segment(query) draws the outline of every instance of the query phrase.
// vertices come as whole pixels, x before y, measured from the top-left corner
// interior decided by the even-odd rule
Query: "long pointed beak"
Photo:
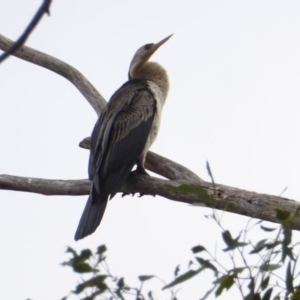
[[[151,49],[151,53],[154,53],[157,49],[171,38],[173,34],[170,35],[159,42],[155,44],[152,45]]]

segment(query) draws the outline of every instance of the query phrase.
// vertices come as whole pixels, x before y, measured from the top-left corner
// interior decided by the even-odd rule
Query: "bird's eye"
[[[153,44],[147,44],[144,46],[145,50],[149,50]]]

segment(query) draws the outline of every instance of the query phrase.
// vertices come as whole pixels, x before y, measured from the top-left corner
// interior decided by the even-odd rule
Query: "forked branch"
[[[204,181],[191,171],[179,164],[168,159],[151,152],[147,154],[146,167],[147,169],[170,180],[140,175],[138,176],[131,176],[123,186],[120,191],[126,194],[132,193],[149,194],[156,194],[171,200],[192,204],[207,204],[205,200],[200,196],[192,193],[188,193],[175,189],[183,184],[196,186],[200,187],[211,197],[214,208],[222,210],[226,209],[229,203],[231,212],[272,222],[276,222],[275,214],[273,208],[281,208],[289,211],[295,213],[300,204],[295,201],[285,198],[256,193],[217,184],[214,191],[212,184]],[[28,47],[23,46],[12,55],[19,58],[48,69],[66,78],[78,89],[91,105],[99,116],[106,103],[103,97],[83,75],[73,67],[53,57]],[[86,195],[89,193],[90,183],[88,180],[55,180],[21,177],[6,175],[0,175],[0,189],[18,191],[23,191],[48,195]],[[6,51],[12,46],[13,42],[0,34],[0,49]],[[80,143],[80,146],[89,149],[89,137]],[[293,228],[300,231],[300,223],[294,223]]]

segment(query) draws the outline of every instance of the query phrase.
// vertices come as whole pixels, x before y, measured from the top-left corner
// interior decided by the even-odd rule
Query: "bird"
[[[151,43],[138,48],[131,61],[128,74],[128,81],[121,86],[111,97],[97,121],[92,132],[88,172],[91,183],[90,194],[80,220],[74,237],[76,241],[86,237],[94,232],[101,223],[109,198],[113,198],[131,173],[135,163],[137,167],[133,174],[141,174],[148,175],[145,169],[145,158],[148,150],[156,138],[160,125],[162,109],[166,100],[169,88],[169,82],[166,70],[156,62],[149,61],[150,57],[154,54],[157,49],[170,39],[172,34],[157,43]]]

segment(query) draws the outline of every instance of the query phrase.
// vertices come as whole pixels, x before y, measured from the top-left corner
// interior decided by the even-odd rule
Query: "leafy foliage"
[[[299,271],[297,267],[297,258],[294,254],[299,244],[292,244],[292,224],[300,219],[299,209],[294,215],[281,209],[274,209],[278,220],[281,225],[274,228],[262,225],[260,221],[250,227],[250,222],[235,238],[228,229],[224,229],[221,224],[221,220],[214,209],[211,217],[221,229],[221,234],[225,247],[222,252],[228,256],[233,266],[228,267],[205,247],[201,245],[196,245],[190,249],[194,259],[189,262],[187,270],[181,273],[180,264],[175,268],[173,280],[162,286],[163,290],[170,291],[170,300],[179,300],[173,289],[183,285],[190,280],[197,280],[197,276],[208,276],[206,271],[211,272],[214,279],[200,300],[207,299],[212,293],[216,298],[235,287],[240,291],[242,300],[295,300],[300,299],[300,288]],[[70,295],[76,295],[82,300],[103,299],[130,299],[141,300],[145,299],[152,300],[156,299],[152,290],[144,293],[142,284],[158,277],[151,275],[139,275],[140,287],[131,287],[126,284],[124,278],[119,278],[111,274],[106,263],[106,253],[107,249],[105,245],[100,245],[93,254],[88,248],[78,253],[68,246],[66,253],[71,254],[70,259],[61,265],[71,267],[73,271],[81,275],[81,281],[69,295],[63,298],[67,300]],[[256,242],[248,241],[248,232],[259,225],[261,232],[268,236]],[[202,191],[196,187],[182,185],[176,191],[185,192],[190,192],[203,196]],[[279,274],[285,273],[285,277],[281,278]]]
[[[222,230],[222,238],[226,246],[222,251],[227,252],[233,266],[231,269],[227,267],[202,245],[196,245],[191,249],[193,254],[195,255],[193,265],[196,270],[190,270],[180,276],[165,286],[164,288],[174,287],[187,281],[196,276],[201,275],[202,271],[207,270],[212,271],[215,278],[212,285],[201,299],[205,299],[214,292],[216,298],[224,294],[224,292],[229,290],[233,287],[237,287],[241,294],[241,299],[248,300],[260,299],[258,300],[300,299],[300,284],[296,268],[297,261],[294,256],[295,249],[299,244],[292,245],[292,223],[299,220],[299,210],[293,215],[288,212],[281,209],[276,209],[275,212],[281,226],[273,228],[261,225],[261,221],[257,222],[254,226],[245,228],[237,237],[233,238],[231,232],[223,228],[219,218],[215,211],[210,217],[215,220]],[[268,235],[267,238],[260,240],[255,243],[246,240],[249,230],[260,224],[261,231]],[[278,283],[279,274],[277,270],[285,269],[285,278],[281,278],[282,285]],[[252,263],[251,256],[256,256],[256,263]],[[242,265],[238,265],[237,261],[242,262]]]
[[[70,294],[62,298],[62,300],[68,300],[72,295],[76,295],[78,299],[86,300],[103,299],[119,299],[123,300],[128,299],[142,300],[146,299],[150,300],[154,300],[153,293],[150,289],[146,295],[143,294],[143,283],[157,277],[152,275],[142,275],[138,276],[140,283],[140,287],[131,287],[125,283],[124,278],[119,278],[111,274],[106,263],[106,256],[105,256],[107,249],[105,245],[100,245],[94,253],[89,249],[84,249],[79,253],[75,250],[69,247],[67,248],[66,253],[71,254],[71,257],[66,261],[62,263],[62,266],[67,266],[72,268],[74,272],[80,274],[80,281],[70,293]],[[175,295],[171,289],[170,292],[170,300],[176,300]]]

